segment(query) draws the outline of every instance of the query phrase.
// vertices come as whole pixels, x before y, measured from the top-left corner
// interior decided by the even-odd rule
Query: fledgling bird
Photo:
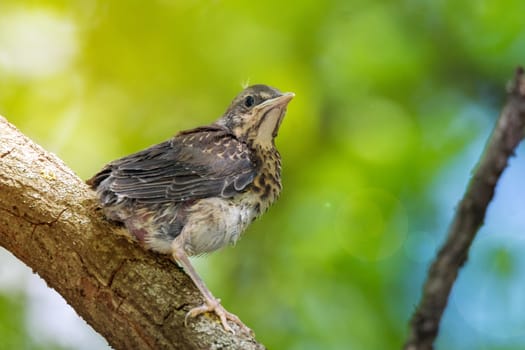
[[[87,182],[96,192],[105,214],[109,219],[123,223],[129,232],[147,248],[162,253],[171,254],[191,278],[202,294],[205,303],[187,312],[186,319],[209,311],[217,314],[224,328],[233,332],[227,320],[243,325],[238,317],[226,311],[208,289],[193,267],[188,257],[214,251],[226,245],[235,243],[243,231],[277,199],[281,191],[281,159],[274,143],[288,104],[295,95],[264,85],[254,85],[247,88],[236,97],[223,115],[212,124],[181,132],[169,140],[109,163],[98,173]]]

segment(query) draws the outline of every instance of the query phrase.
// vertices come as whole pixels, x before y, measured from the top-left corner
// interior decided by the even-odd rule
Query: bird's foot
[[[242,332],[253,335],[253,332],[250,328],[243,324],[241,320],[235,315],[225,310],[225,309],[220,303],[220,299],[206,299],[204,304],[201,305],[192,309],[186,314],[185,319],[185,325],[187,325],[187,321],[189,317],[195,317],[201,314],[208,312],[212,312],[216,314],[219,318],[224,329],[235,335],[235,332],[228,323],[228,319],[229,320],[237,324],[241,328]]]

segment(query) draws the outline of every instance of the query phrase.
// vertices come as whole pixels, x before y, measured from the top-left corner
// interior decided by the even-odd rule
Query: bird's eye
[[[244,102],[245,106],[249,108],[251,107],[255,104],[255,100],[253,96],[250,95],[246,97]]]

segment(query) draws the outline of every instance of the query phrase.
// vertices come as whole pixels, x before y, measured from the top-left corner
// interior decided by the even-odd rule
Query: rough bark
[[[120,229],[104,219],[99,209],[93,192],[59,159],[31,141],[0,116],[0,245],[7,249],[35,271],[53,288],[98,332],[116,349],[265,349],[255,339],[245,334],[241,334],[237,325],[232,325],[237,334],[233,335],[223,330],[216,317],[205,315],[189,320],[188,326],[184,326],[184,316],[191,307],[203,303],[200,294],[187,275],[168,258],[145,250],[118,233]]]
[[[451,224],[446,241],[438,253],[429,270],[427,278],[423,288],[422,298],[411,320],[409,338],[403,349],[408,350],[430,350],[438,333],[440,321],[447,304],[450,292],[460,269],[467,260],[469,249],[476,234],[483,223],[487,208],[494,195],[496,185],[511,156],[523,137],[525,126],[525,79],[523,69],[519,68],[515,77],[508,87],[508,98],[471,179],[464,195],[458,206]]]

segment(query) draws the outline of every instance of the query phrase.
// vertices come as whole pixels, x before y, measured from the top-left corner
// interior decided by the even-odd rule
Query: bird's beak
[[[265,101],[254,108],[256,114],[257,113],[265,113],[270,110],[277,108],[285,109],[289,102],[294,98],[295,94],[291,92],[287,92],[280,96]]]
[[[287,105],[293,98],[296,94],[288,92],[280,96],[265,101],[254,108],[253,111],[257,117],[258,122],[257,127],[258,138],[261,140],[273,140],[277,135],[280,125],[285,114]]]

